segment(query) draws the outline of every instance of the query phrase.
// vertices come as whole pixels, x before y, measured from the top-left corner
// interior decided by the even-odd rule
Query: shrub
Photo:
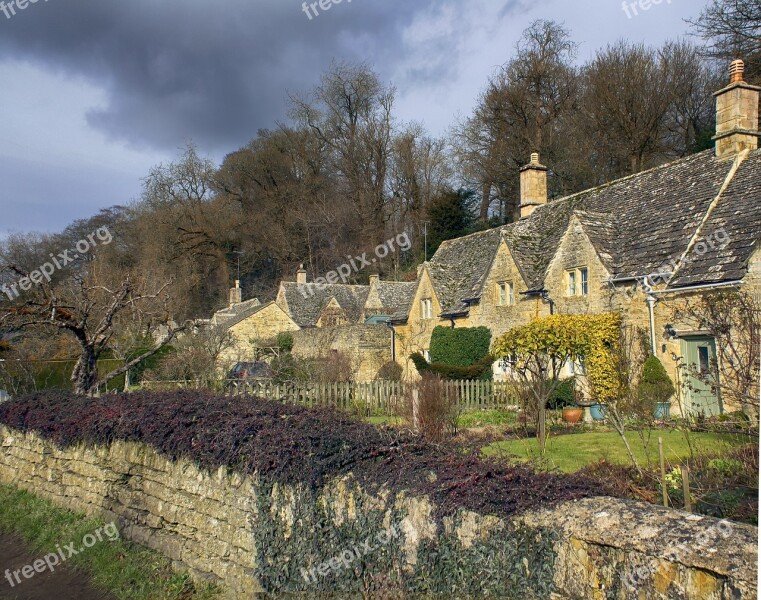
[[[312,361],[313,381],[320,383],[340,383],[352,381],[354,377],[354,370],[351,358],[346,354],[334,350]]]
[[[278,348],[281,352],[291,352],[294,346],[294,339],[292,334],[288,332],[282,332],[278,333],[275,339],[275,343]]]
[[[651,355],[648,357],[643,366],[642,376],[638,388],[638,395],[640,402],[653,407],[657,403],[666,402],[675,394],[675,388],[663,365],[657,357]]]
[[[429,372],[448,380],[460,380],[491,379],[493,375],[492,367],[494,360],[491,355],[487,355],[477,362],[469,366],[459,366],[441,363],[428,363],[421,353],[414,353],[410,357],[418,372],[422,375]]]
[[[441,363],[454,366],[467,367],[479,362],[488,355],[491,341],[491,332],[487,327],[465,328],[453,328],[438,326],[433,331],[430,343],[430,354],[432,363]]]
[[[382,366],[379,370],[376,379],[390,381],[401,381],[403,372],[403,367],[394,361],[389,361]]]
[[[458,413],[455,393],[451,397],[446,393],[444,382],[440,376],[430,372],[425,372],[418,383],[414,386],[408,386],[404,410],[404,416],[419,432],[427,441],[438,442],[444,439],[448,434],[456,432]],[[415,404],[415,392],[418,396]]]
[[[576,405],[576,399],[575,378],[566,378],[568,379],[561,380],[554,389],[549,398],[547,408],[553,410],[557,410]]]
[[[115,394],[94,398],[54,392],[31,394],[0,404],[0,423],[21,431],[34,431],[62,447],[72,447],[81,444],[105,446],[117,440],[147,444],[171,459],[187,458],[212,473],[223,467],[244,474],[256,473],[262,481],[292,485],[302,483],[315,489],[328,479],[352,473],[361,483],[386,486],[390,491],[430,496],[439,516],[463,509],[505,516],[557,502],[604,494],[607,488],[582,477],[534,473],[526,466],[491,463],[444,446],[433,447],[406,431],[381,430],[332,409],[313,409],[250,397],[227,397],[199,390],[178,390],[170,392],[143,392]],[[423,391],[423,401],[437,398]]]

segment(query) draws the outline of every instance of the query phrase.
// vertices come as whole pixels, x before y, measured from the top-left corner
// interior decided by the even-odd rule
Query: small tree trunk
[[[545,456],[546,446],[546,403],[541,403],[539,410],[538,438],[540,454],[543,458]]]

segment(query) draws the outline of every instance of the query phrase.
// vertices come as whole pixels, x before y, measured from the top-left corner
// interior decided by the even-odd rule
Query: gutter
[[[660,295],[671,294],[689,291],[724,288],[727,287],[739,287],[743,285],[743,280],[732,280],[730,281],[708,284],[701,284],[676,288],[672,288],[664,290],[650,292],[654,295]]]

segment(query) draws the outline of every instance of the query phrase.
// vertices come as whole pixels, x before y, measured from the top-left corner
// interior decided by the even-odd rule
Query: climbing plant
[[[519,379],[523,381],[536,402],[539,413],[538,439],[541,453],[544,454],[546,435],[546,414],[547,402],[560,384],[560,375],[567,361],[583,359],[587,370],[587,377],[590,395],[599,402],[605,402],[615,399],[620,391],[620,378],[617,371],[617,354],[621,323],[621,315],[610,313],[595,315],[555,315],[538,319],[509,331],[495,341],[492,354],[497,358],[506,359]]]

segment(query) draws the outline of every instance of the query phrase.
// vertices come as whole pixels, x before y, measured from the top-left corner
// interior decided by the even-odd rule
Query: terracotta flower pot
[[[583,416],[583,409],[579,407],[569,407],[563,409],[562,417],[564,422],[568,423],[573,424],[580,422]]]

